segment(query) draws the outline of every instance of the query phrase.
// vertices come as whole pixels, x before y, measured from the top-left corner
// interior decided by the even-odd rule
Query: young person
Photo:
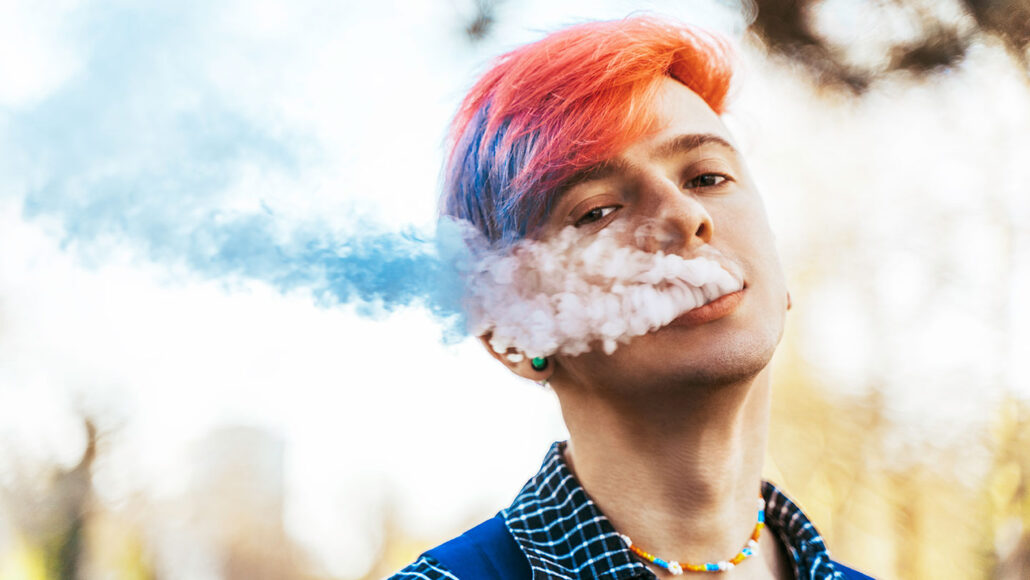
[[[496,248],[571,239],[572,247],[606,238],[658,259],[709,260],[733,283],[691,289],[697,301],[657,327],[616,341],[591,341],[588,349],[519,348],[517,340],[500,341],[490,328],[482,338],[489,352],[514,373],[535,381],[547,381],[556,393],[571,438],[551,447],[538,474],[527,483],[509,508],[470,534],[425,554],[393,578],[650,578],[693,573],[741,578],[840,578],[852,572],[832,561],[820,535],[797,506],[761,476],[770,411],[769,362],[779,342],[790,300],[763,204],[733,139],[721,120],[732,76],[726,44],[701,31],[648,16],[573,26],[502,56],[472,89],[456,116],[442,202],[442,213],[470,223]]]

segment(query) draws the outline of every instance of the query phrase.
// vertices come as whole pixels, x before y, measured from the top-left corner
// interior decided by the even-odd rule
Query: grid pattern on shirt
[[[449,579],[458,580],[456,576],[448,570],[441,564],[430,557],[423,555],[413,563],[390,577],[389,580],[436,580]]]
[[[800,580],[817,580],[843,578],[843,575],[836,571],[828,550],[822,537],[797,505],[788,498],[771,483],[764,481],[762,493],[766,501],[765,509],[767,528],[775,532],[791,557],[794,570],[794,577]]]
[[[612,526],[575,478],[563,459],[564,442],[556,442],[550,449],[540,470],[523,488],[510,506],[501,512],[507,526],[528,560],[535,580],[601,580],[656,579],[655,575],[628,549]],[[795,578],[802,580],[820,580],[844,578],[835,569],[822,538],[800,508],[770,483],[764,482],[762,490],[766,503],[766,526],[777,534],[790,556]],[[456,577],[431,558],[425,556],[393,576],[389,580],[436,580]]]

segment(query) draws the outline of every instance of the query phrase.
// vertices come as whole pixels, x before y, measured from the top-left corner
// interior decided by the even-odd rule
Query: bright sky
[[[405,523],[416,533],[428,534],[506,505],[563,427],[551,394],[512,378],[471,340],[446,347],[437,321],[416,307],[369,319],[346,306],[319,304],[303,284],[284,291],[250,260],[242,271],[220,245],[234,234],[249,235],[233,251],[254,254],[302,233],[345,240],[370,228],[391,231],[432,224],[444,128],[463,93],[490,57],[564,24],[652,9],[738,36],[744,22],[722,2],[534,1],[501,4],[494,36],[471,47],[460,32],[472,2],[391,1],[381,2],[183,2],[172,8],[138,8],[133,2],[9,2],[0,6],[0,275],[0,480],[13,475],[17,461],[77,461],[83,439],[77,412],[84,409],[115,432],[97,474],[98,491],[114,505],[136,491],[171,498],[190,480],[189,448],[218,424],[264,426],[286,441],[287,524],[331,572],[359,574],[374,540],[363,536],[381,501],[399,501]],[[902,374],[890,408],[919,429],[968,414],[967,388],[1001,372],[1028,394],[1026,379],[1015,374],[1016,354],[1030,343],[1027,306],[1016,304],[1008,353],[983,348],[998,320],[983,296],[1006,270],[998,250],[1012,243],[1017,264],[1026,264],[1030,135],[1027,85],[981,50],[969,69],[917,90],[892,85],[859,105],[821,106],[810,90],[748,56],[731,121],[765,190],[788,270],[796,280],[809,262],[834,263],[814,243],[848,226],[862,233],[868,263],[840,263],[841,282],[805,305],[823,322],[806,329],[811,357],[843,393],[866,371],[881,364]],[[872,292],[889,320],[917,317],[919,331],[878,337],[862,313]],[[961,279],[925,313],[934,267]],[[1009,291],[1024,297],[1030,289],[1026,268],[1015,268]],[[1016,237],[1006,242],[993,227],[1008,220]]]

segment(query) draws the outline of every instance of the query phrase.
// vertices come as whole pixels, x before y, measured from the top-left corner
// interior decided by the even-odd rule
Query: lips
[[[742,300],[744,292],[747,288],[746,283],[741,290],[726,294],[712,301],[684,313],[672,321],[668,326],[697,326],[720,319],[732,313],[739,305]]]

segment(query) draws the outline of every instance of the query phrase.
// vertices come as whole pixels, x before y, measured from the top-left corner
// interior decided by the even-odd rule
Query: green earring
[[[536,371],[542,371],[546,369],[548,365],[548,360],[544,357],[535,357],[531,359],[531,364],[532,368]]]

